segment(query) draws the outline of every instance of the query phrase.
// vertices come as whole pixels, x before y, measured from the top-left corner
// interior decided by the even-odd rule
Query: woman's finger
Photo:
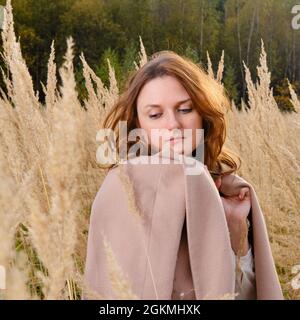
[[[239,196],[239,199],[242,200],[246,197],[250,195],[249,190],[249,188],[247,187],[243,187],[245,188],[241,188]]]

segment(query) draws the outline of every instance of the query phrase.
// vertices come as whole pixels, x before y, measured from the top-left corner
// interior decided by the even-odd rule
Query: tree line
[[[129,71],[134,68],[133,61],[138,59],[140,35],[148,55],[160,50],[169,49],[186,56],[206,67],[208,51],[214,66],[219,61],[223,49],[225,52],[224,84],[230,96],[237,102],[247,97],[243,62],[250,68],[251,73],[255,75],[262,38],[268,57],[268,65],[272,75],[272,84],[274,88],[274,95],[281,109],[286,110],[291,108],[288,95],[287,77],[293,85],[296,91],[300,95],[300,31],[293,28],[291,22],[293,17],[292,8],[300,1],[294,0],[49,0],[12,0],[16,31],[20,39],[23,54],[33,79],[35,89],[39,91],[42,100],[43,96],[41,82],[46,83],[47,65],[52,40],[55,40],[56,64],[61,65],[66,46],[66,39],[70,34],[74,39],[76,46],[75,71],[81,100],[85,97],[81,62],[79,56],[82,51],[88,62],[105,84],[108,84],[108,71],[107,58],[109,58],[115,70],[117,79],[121,88]],[[5,0],[0,0],[0,5],[5,5]]]

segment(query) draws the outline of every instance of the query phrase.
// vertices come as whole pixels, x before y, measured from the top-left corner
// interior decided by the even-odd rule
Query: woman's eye
[[[159,117],[161,114],[162,113],[159,113],[155,114],[149,115],[149,117],[154,119]]]
[[[185,108],[179,109],[177,110],[184,114],[191,112],[193,109],[192,107],[189,107]],[[157,114],[152,114],[148,116],[153,119],[159,118],[162,114],[163,113],[161,113],[155,113]]]
[[[177,110],[183,113],[188,113],[192,111],[192,108],[186,108],[182,109],[179,109]]]

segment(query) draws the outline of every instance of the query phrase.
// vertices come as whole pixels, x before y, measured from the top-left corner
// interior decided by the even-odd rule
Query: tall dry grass
[[[238,152],[242,159],[243,164],[239,174],[252,183],[258,194],[265,217],[270,237],[271,246],[285,297],[291,299],[300,298],[300,290],[294,291],[291,286],[292,267],[300,262],[300,164],[300,148],[299,144],[300,130],[300,110],[299,101],[291,85],[289,87],[291,95],[291,99],[295,112],[289,113],[284,113],[280,111],[274,98],[271,86],[271,76],[267,66],[267,56],[262,42],[259,64],[257,68],[258,78],[255,83],[251,78],[250,71],[245,64],[245,70],[248,94],[249,99],[246,103],[242,101],[242,110],[238,111],[234,106],[229,114],[228,121],[229,130],[227,146]]]
[[[79,104],[73,68],[73,40],[69,37],[63,65],[57,70],[63,84],[58,88],[54,43],[49,57],[47,82],[43,87],[46,97],[44,106],[39,102],[38,93],[34,91],[32,81],[15,35],[11,2],[7,0],[2,34],[3,44],[2,55],[6,68],[2,72],[7,94],[1,91],[0,106],[0,262],[7,270],[6,289],[3,293],[4,299],[79,299],[82,295],[103,298],[86,287],[82,277],[85,258],[89,217],[92,202],[106,174],[105,170],[100,169],[96,161],[96,134],[106,113],[113,105],[118,97],[119,91],[113,68],[108,60],[110,84],[108,89],[90,67],[82,54],[81,58],[88,97],[84,102],[84,108]],[[292,289],[291,282],[295,277],[291,267],[300,263],[300,229],[299,198],[300,184],[299,145],[296,140],[300,135],[299,116],[300,102],[290,85],[291,101],[296,111],[291,114],[283,114],[279,110],[270,87],[270,74],[267,67],[266,55],[263,46],[258,71],[259,80],[253,82],[249,70],[245,67],[249,100],[242,103],[242,110],[238,111],[234,105],[228,116],[229,131],[227,145],[241,155],[243,162],[239,173],[255,186],[266,218],[273,253],[285,296],[289,299],[300,299],[300,290]],[[111,276],[113,284],[120,297],[135,298],[126,279],[122,278],[121,271],[110,247],[106,244],[108,260],[111,266]],[[134,64],[135,68],[141,67],[148,59],[141,40],[140,62]],[[224,66],[224,55],[222,55],[216,78],[221,83]],[[210,62],[208,73],[214,76]]]

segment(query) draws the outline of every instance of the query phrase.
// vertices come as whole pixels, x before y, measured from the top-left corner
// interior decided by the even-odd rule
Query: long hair
[[[238,170],[241,164],[240,157],[223,146],[226,138],[226,114],[231,107],[230,102],[224,90],[223,86],[211,77],[198,65],[193,62],[188,58],[181,56],[170,50],[163,50],[152,55],[147,63],[138,69],[130,73],[118,100],[108,113],[103,121],[103,128],[111,129],[114,131],[117,144],[116,149],[118,154],[119,137],[118,126],[119,121],[127,121],[127,135],[133,129],[137,128],[137,98],[143,86],[152,79],[166,75],[175,77],[184,87],[192,100],[194,106],[203,119],[204,139],[204,163],[213,176],[220,176],[234,172]],[[127,140],[127,151],[133,143]]]

